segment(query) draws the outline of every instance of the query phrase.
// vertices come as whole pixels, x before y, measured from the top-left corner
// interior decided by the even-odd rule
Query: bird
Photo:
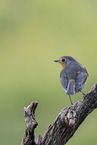
[[[57,60],[54,60],[54,62],[56,62],[60,63],[62,67],[62,71],[60,73],[60,81],[67,95],[69,95],[69,97],[71,105],[73,105],[71,98],[71,95],[73,95],[79,92],[81,92],[83,95],[86,94],[81,91],[84,87],[86,83],[87,78],[89,75],[85,67],[79,63],[76,59],[70,56],[63,56]]]

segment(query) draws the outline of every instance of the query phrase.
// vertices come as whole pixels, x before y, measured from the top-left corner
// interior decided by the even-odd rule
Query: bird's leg
[[[87,95],[85,93],[80,90],[80,92],[84,95],[82,96]]]
[[[73,105],[70,94],[69,97],[71,105]]]

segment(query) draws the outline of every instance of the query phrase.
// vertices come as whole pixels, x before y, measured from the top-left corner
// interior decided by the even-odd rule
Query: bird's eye
[[[62,62],[65,62],[65,59],[62,59]]]

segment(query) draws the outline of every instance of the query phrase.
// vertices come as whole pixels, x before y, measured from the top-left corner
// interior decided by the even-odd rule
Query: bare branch
[[[97,81],[92,88],[87,94],[83,96],[82,100],[80,100],[72,105],[68,107],[63,108],[56,118],[53,124],[49,126],[47,130],[43,135],[42,137],[39,137],[38,142],[36,142],[37,145],[63,145],[67,143],[67,142],[73,135],[80,125],[91,112],[96,108],[97,108]],[[34,138],[34,130],[37,125],[37,122],[35,120],[35,116],[33,117],[34,112],[35,114],[35,109],[37,105],[31,109],[33,113],[27,113],[33,116],[32,117],[30,116],[28,120],[27,117],[29,116],[27,114],[25,118],[26,123],[27,127],[26,132],[23,138],[22,145],[33,145],[35,144]],[[29,110],[29,105],[24,111],[28,112],[30,111],[25,110],[27,109]],[[29,134],[29,130],[33,132],[31,132],[31,136],[27,134]],[[26,140],[29,140],[29,144],[27,144],[28,141]],[[30,103],[32,104],[36,103],[34,102]],[[30,130],[29,128],[30,125]],[[31,137],[32,135],[33,137]],[[32,139],[34,140],[31,140]],[[27,121],[26,120],[27,119]]]
[[[38,102],[34,101],[35,102],[32,101],[30,105],[26,108],[25,106],[24,109],[24,116],[26,124],[26,126],[27,126],[24,134],[23,137],[21,145],[35,145],[34,137],[35,139],[34,134],[34,130],[38,124],[35,120],[35,110],[37,106]]]

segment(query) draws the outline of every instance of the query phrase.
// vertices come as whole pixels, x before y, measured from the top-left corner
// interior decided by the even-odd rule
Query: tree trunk
[[[67,143],[68,141],[73,135],[80,125],[91,112],[96,108],[97,108],[97,81],[92,88],[87,94],[83,96],[82,100],[77,101],[77,102],[72,105],[68,107],[63,108],[56,118],[53,124],[50,124],[47,130],[43,135],[42,138],[40,135],[38,139],[35,139],[34,132],[34,130],[38,124],[35,120],[35,110],[37,106],[37,104],[39,103],[31,101],[33,102],[27,107],[28,108],[24,107],[24,118],[25,116],[26,126],[27,126],[24,134],[23,137],[21,145],[63,145]]]

